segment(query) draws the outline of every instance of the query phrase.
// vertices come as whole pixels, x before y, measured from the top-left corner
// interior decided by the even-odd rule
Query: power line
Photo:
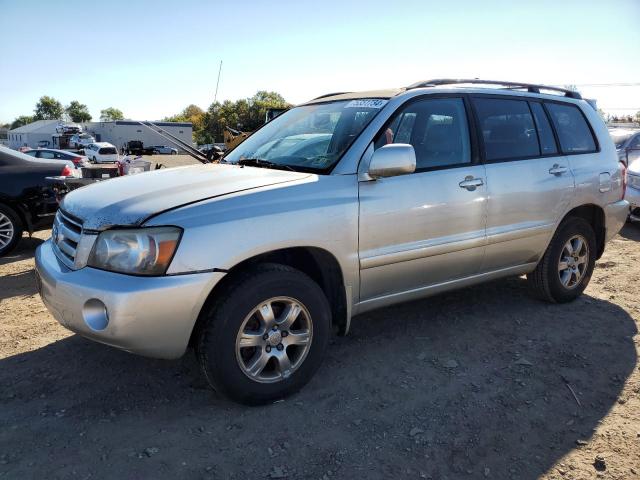
[[[582,84],[573,84],[577,87],[623,87],[636,86],[640,86],[640,82],[630,82],[628,83],[604,83]]]

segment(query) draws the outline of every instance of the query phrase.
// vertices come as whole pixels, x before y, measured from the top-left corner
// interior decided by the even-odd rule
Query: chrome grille
[[[62,262],[70,268],[76,268],[76,253],[82,237],[82,223],[62,210],[58,210],[52,230],[52,242],[55,253]]]

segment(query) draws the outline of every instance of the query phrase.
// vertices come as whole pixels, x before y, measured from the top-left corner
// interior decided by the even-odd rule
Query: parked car
[[[118,152],[115,146],[106,142],[98,142],[96,143],[92,143],[85,147],[84,150],[85,154],[89,160],[95,163],[110,163],[117,162],[119,157]]]
[[[45,179],[46,176],[69,175],[73,167],[73,163],[66,161],[37,159],[19,152],[0,146],[0,257],[9,253],[18,243],[24,230],[30,233],[37,230],[48,228],[52,225],[55,213],[58,207],[58,201],[53,191]]]
[[[52,160],[71,161],[76,168],[80,168],[84,166],[88,166],[89,162],[86,156],[80,155],[75,153],[62,150],[50,149],[33,149],[23,152],[26,154],[36,158]]]
[[[156,146],[149,147],[153,149],[153,153],[156,154],[167,154],[176,155],[178,154],[178,150],[176,148],[168,146],[162,145],[156,145]]]
[[[640,158],[636,158],[633,162],[630,163],[627,172],[627,191],[625,197],[630,202],[630,212],[629,219],[632,221],[640,222]]]
[[[632,129],[610,129],[609,132],[614,142],[619,158],[625,165],[629,165],[634,161],[640,158],[640,130]]]
[[[72,134],[81,133],[82,131],[82,126],[78,124],[70,123],[59,123],[56,127],[56,131],[57,133],[66,134]]]
[[[69,138],[69,144],[70,148],[82,149],[85,148],[92,143],[95,143],[95,139],[92,135],[85,133],[78,133],[80,134],[75,134]]]
[[[36,250],[36,264],[43,300],[59,323],[88,338],[135,353],[159,358],[178,358],[192,344],[205,376],[214,389],[240,402],[252,404],[275,401],[301,388],[321,365],[332,329],[347,333],[352,316],[377,308],[495,279],[526,274],[534,294],[551,303],[569,302],[581,295],[606,244],[623,226],[630,206],[623,198],[623,169],[601,116],[576,92],[534,85],[492,82],[493,88],[463,85],[451,80],[431,80],[400,89],[326,95],[289,110],[259,129],[216,164],[157,171],[81,188],[65,196],[50,239]],[[317,133],[331,135],[326,151],[262,158],[255,153],[271,142]]]
[[[139,140],[132,140],[127,142],[124,149],[126,154],[131,155],[153,155],[154,151],[153,152],[153,147],[145,147],[143,142]]]

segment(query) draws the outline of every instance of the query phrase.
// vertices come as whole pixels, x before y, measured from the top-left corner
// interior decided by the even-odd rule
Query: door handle
[[[464,188],[468,190],[469,191],[473,191],[479,186],[480,186],[484,185],[483,180],[480,178],[475,178],[472,176],[466,176],[464,180],[459,183],[460,188]]]
[[[558,176],[563,174],[567,172],[568,170],[565,166],[561,166],[558,164],[554,164],[552,168],[549,169],[549,174],[552,174]]]

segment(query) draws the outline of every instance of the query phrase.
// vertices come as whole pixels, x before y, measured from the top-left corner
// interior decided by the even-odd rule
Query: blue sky
[[[38,98],[46,93],[66,104],[73,99],[85,103],[96,120],[101,109],[111,106],[121,109],[128,118],[157,119],[177,112],[192,102],[206,109],[213,99],[219,62],[224,61],[218,100],[248,97],[260,89],[277,91],[294,104],[327,92],[403,86],[421,79],[444,77],[474,77],[558,84],[640,83],[640,0],[459,1],[304,1],[190,1],[152,1],[0,0],[0,44],[4,45],[0,63],[0,122],[7,122],[22,114],[31,114]],[[640,87],[580,87],[585,96],[594,97],[604,109],[640,107]]]

